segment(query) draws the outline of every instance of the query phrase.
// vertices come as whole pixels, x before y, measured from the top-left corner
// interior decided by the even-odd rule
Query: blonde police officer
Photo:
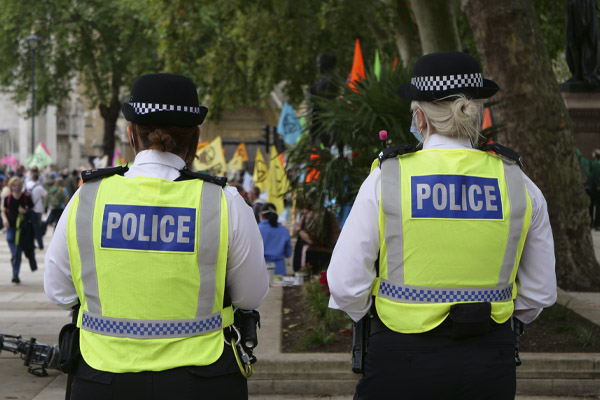
[[[231,347],[224,344],[225,329],[233,322],[232,305],[248,311],[257,308],[268,294],[268,278],[264,261],[262,240],[251,210],[237,192],[213,177],[196,175],[185,169],[192,162],[207,109],[199,105],[196,88],[188,77],[170,74],[143,75],[134,83],[129,102],[122,107],[125,118],[132,123],[127,127],[130,143],[136,154],[132,167],[84,173],[85,182],[67,206],[59,222],[45,257],[45,291],[52,301],[67,309],[81,302],[78,322],[81,354],[72,386],[71,399],[152,399],[247,398],[247,385],[235,360]]]
[[[554,248],[545,199],[534,183],[523,174],[516,160],[473,149],[472,143],[477,143],[484,100],[499,90],[495,83],[483,78],[478,64],[471,56],[456,51],[426,54],[415,63],[411,82],[398,88],[399,95],[411,100],[414,126],[411,130],[423,145],[423,150],[382,160],[363,183],[334,251],[328,273],[331,296],[330,307],[343,310],[356,322],[372,310],[370,335],[363,377],[357,385],[355,399],[513,399],[515,394],[515,338],[510,326],[513,314],[526,324],[534,320],[542,309],[555,303],[556,289]]]

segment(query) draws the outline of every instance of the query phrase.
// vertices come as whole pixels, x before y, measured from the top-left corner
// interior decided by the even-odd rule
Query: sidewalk
[[[40,269],[34,273],[30,272],[28,262],[24,259],[20,274],[22,285],[11,284],[10,254],[5,238],[5,234],[0,234],[0,334],[20,334],[25,340],[35,337],[38,342],[53,345],[57,343],[59,329],[70,320],[70,312],[61,310],[49,301],[43,291],[43,251],[37,251],[36,258]],[[21,360],[11,353],[1,352],[0,360],[0,399],[45,400],[64,400],[66,376],[58,371],[48,370],[49,376],[40,378],[27,373],[27,369]],[[255,353],[259,361],[254,367],[257,379],[251,378],[249,382],[250,393],[260,390],[265,381],[260,381],[261,365],[263,369],[263,376],[277,366],[277,362],[286,362],[291,356],[281,354],[281,305],[283,289],[279,287],[272,287],[268,297],[259,309],[261,316],[261,328],[259,332],[259,345]],[[559,293],[559,301],[600,326],[600,293],[578,293],[561,291]],[[329,400],[352,400],[352,395],[334,396],[302,395],[305,391],[300,385],[296,395],[278,395],[250,394],[250,400],[273,400],[277,399],[296,400],[316,399]],[[348,363],[349,369],[350,354],[301,354],[293,357],[298,362],[316,366],[321,363]],[[596,250],[596,254],[600,256],[600,232],[593,231],[594,246]],[[541,399],[541,397],[517,396],[518,400]],[[45,244],[49,243],[52,233],[48,233],[45,239]]]

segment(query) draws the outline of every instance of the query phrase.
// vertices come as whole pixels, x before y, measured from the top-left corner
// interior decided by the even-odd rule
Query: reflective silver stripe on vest
[[[489,287],[426,287],[407,285],[396,285],[387,280],[381,279],[378,296],[398,302],[407,303],[443,303],[466,302],[496,302],[507,301],[511,299],[513,286],[512,284],[503,286]]]
[[[512,297],[512,284],[509,284],[517,254],[519,241],[522,232],[527,203],[524,180],[521,171],[515,163],[503,159],[505,177],[511,211],[510,213],[508,238],[496,287],[465,288],[457,287],[447,288],[404,285],[404,276],[401,199],[401,171],[400,162],[384,162],[382,166],[381,191],[381,202],[385,220],[385,238],[387,250],[387,272],[388,280],[381,279],[378,295],[398,302],[413,303],[433,302],[506,301]]]
[[[517,255],[519,240],[522,234],[524,219],[527,207],[527,201],[525,185],[522,172],[516,163],[504,160],[504,164],[505,178],[507,186],[510,208],[510,217],[508,238],[503,260],[498,280],[498,285],[500,285],[508,283],[513,270]]]
[[[198,318],[204,315],[210,315],[213,311],[216,288],[216,271],[220,244],[221,204],[221,194],[222,190],[220,186],[210,183],[204,182],[202,188],[200,219],[199,260],[200,285],[198,297],[196,317]]]
[[[98,286],[92,230],[93,232],[93,216],[95,208],[95,203],[98,190],[101,183],[101,179],[82,184],[79,194],[79,203],[76,216],[76,238],[81,260],[81,274],[84,292],[88,308],[90,312],[101,315],[102,313],[98,290]]]
[[[401,190],[401,169],[400,162],[394,158],[385,161],[382,165],[381,190],[381,201],[382,207],[385,217],[385,240],[387,247],[387,273],[390,280],[399,284],[404,284],[404,279],[403,262],[404,258],[403,253],[402,213]]]
[[[82,317],[82,329],[107,336],[145,339],[190,337],[220,330],[222,325],[221,312],[206,316],[192,319],[160,320],[144,320],[106,317],[88,312],[84,310]]]

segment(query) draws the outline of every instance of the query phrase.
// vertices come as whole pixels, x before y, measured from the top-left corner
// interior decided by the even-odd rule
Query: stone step
[[[321,396],[340,396],[351,395],[360,376],[350,371],[350,354],[307,354],[283,354],[264,356],[254,365],[254,374],[249,380],[249,392],[254,395],[288,395],[297,394]],[[521,353],[523,365],[517,368],[517,394],[521,396],[579,397],[600,398],[600,354],[594,353],[561,354],[541,353]]]

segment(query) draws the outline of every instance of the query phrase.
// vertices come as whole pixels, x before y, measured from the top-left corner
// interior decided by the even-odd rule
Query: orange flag
[[[248,161],[248,157],[247,150],[245,144],[246,143],[240,143],[237,147],[234,154],[234,158],[239,155],[240,156],[241,156],[243,162],[244,162]]]
[[[359,82],[360,80],[365,78],[365,74],[364,67],[363,58],[359,40],[357,37],[355,44],[355,47],[353,63],[352,69],[350,75],[350,80],[349,85],[356,93],[357,91],[354,82]]]
[[[492,126],[493,122],[492,120],[490,108],[486,107],[484,110],[484,116],[481,129],[484,130]],[[486,132],[485,135],[484,143],[481,143],[481,145],[489,145],[494,143],[491,134],[491,132]]]

